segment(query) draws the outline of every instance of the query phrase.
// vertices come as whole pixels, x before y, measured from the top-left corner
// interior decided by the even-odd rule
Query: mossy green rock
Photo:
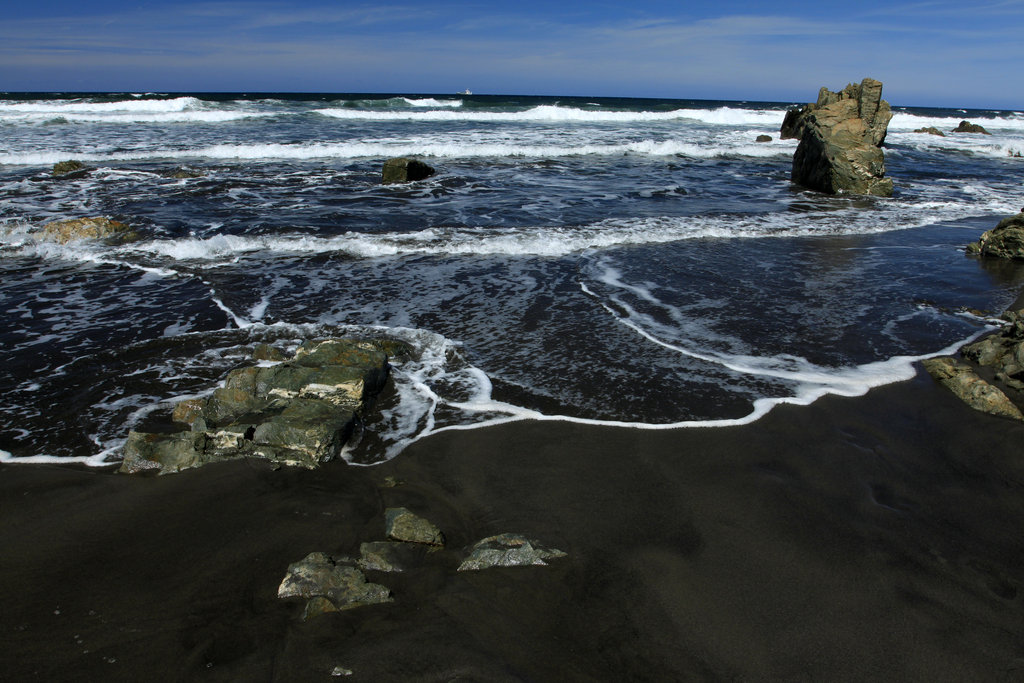
[[[106,217],[88,217],[90,218],[70,219],[51,222],[43,226],[42,233],[42,238],[63,244],[74,241],[96,239],[116,243],[123,243],[139,240],[139,235],[126,224]]]
[[[284,464],[313,468],[337,456],[351,435],[366,406],[383,387],[388,379],[388,356],[378,341],[353,339],[330,339],[303,343],[292,359],[271,365],[242,367],[231,371],[209,398],[184,400],[173,412],[173,420],[189,426],[189,432],[169,434],[131,433],[125,448],[121,472],[134,472],[153,469],[166,473],[237,457],[257,457]]]
[[[999,258],[1024,260],[1024,211],[999,221],[996,227],[982,234],[979,241],[968,245],[967,252],[976,255]]]

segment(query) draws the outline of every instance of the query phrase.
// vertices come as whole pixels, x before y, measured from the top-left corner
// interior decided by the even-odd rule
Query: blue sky
[[[884,97],[894,104],[1024,109],[1024,0],[888,2],[842,2],[783,0],[772,2],[584,2],[392,2],[367,3],[269,0],[182,0],[159,2],[38,0],[0,9],[0,91],[293,91],[449,93],[468,88],[479,93],[810,101],[824,84],[834,90],[869,75],[884,82]]]

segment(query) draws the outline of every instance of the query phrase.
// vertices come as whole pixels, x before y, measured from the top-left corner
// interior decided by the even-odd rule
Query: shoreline
[[[388,462],[367,469],[333,461],[316,470],[274,469],[258,460],[216,464],[166,477],[125,477],[80,466],[0,464],[2,625],[3,669],[10,680],[193,680],[312,680],[329,677],[336,666],[351,671],[353,680],[641,680],[694,678],[1012,680],[1024,673],[1024,542],[1024,461],[1006,445],[1024,438],[1024,425],[974,412],[919,370],[917,377],[850,398],[827,396],[808,406],[780,405],[752,425],[660,431],[529,421],[430,435]],[[382,510],[405,505],[441,527],[449,543],[432,565],[399,574],[367,573],[392,589],[395,601],[300,621],[301,604],[275,597],[287,565],[314,551],[355,556],[362,541],[382,540]],[[519,532],[569,553],[548,565],[455,573],[460,550],[483,536]]]

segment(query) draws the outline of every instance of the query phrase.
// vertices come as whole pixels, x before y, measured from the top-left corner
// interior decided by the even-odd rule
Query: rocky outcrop
[[[498,567],[546,565],[548,559],[565,557],[566,553],[556,549],[546,548],[518,534],[505,533],[486,538],[473,545],[468,556],[459,566],[458,571],[470,571]]]
[[[756,137],[755,142],[760,143],[767,143],[772,142],[772,137],[768,135],[762,134]]]
[[[923,365],[932,376],[972,407],[983,412],[1018,420],[1024,420],[1024,416],[1016,403],[1007,395],[1007,391],[1021,398],[1016,392],[1024,392],[1024,311],[1007,311],[1001,315],[1006,324],[1001,330],[959,349],[962,357],[994,374],[994,383],[984,380],[973,367],[967,363],[950,357],[941,357],[924,361]]]
[[[1022,212],[1001,220],[996,227],[982,234],[978,242],[971,243],[967,247],[967,253],[976,255],[1010,259],[1024,259],[1024,210]]]
[[[188,425],[189,430],[169,434],[130,432],[124,448],[124,457],[120,471],[129,473],[150,470],[168,474],[208,463],[242,457],[259,457],[280,463],[313,468],[337,455],[350,436],[369,402],[383,388],[388,376],[388,357],[381,342],[351,339],[331,339],[303,343],[289,361],[234,369],[209,398],[184,401],[176,406],[171,417]]]
[[[980,125],[972,123],[963,119],[953,131],[955,133],[969,133],[991,135],[985,128]]]
[[[840,93],[821,88],[817,102],[787,113],[782,130],[782,137],[799,137],[800,143],[794,155],[791,178],[796,184],[826,193],[847,193],[891,196],[893,189],[892,180],[885,177],[884,155],[881,149],[892,114],[889,104],[881,99],[882,83],[866,77],[860,84],[850,84]]]
[[[388,184],[403,183],[421,180],[432,176],[436,173],[435,169],[425,163],[415,159],[403,157],[386,160],[383,166],[382,175],[382,184]]]
[[[136,241],[140,237],[127,224],[104,217],[89,217],[91,218],[71,219],[51,222],[43,226],[40,236],[43,239],[63,244],[74,241],[96,239],[118,244],[127,242]]]
[[[914,133],[928,134],[941,137],[945,137],[945,134],[938,129],[934,127],[923,127],[918,129],[914,130]]]
[[[940,357],[925,360],[922,364],[933,377],[968,405],[976,410],[998,416],[1024,421],[1024,416],[1001,390],[985,381],[967,364],[952,357]]]

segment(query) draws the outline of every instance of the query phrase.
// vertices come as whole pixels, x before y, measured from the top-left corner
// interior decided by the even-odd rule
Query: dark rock
[[[918,133],[928,134],[936,136],[945,137],[945,134],[938,129],[934,127],[921,127],[913,132]]]
[[[486,538],[473,545],[468,556],[459,566],[458,571],[466,571],[500,567],[539,565],[546,565],[548,559],[565,557],[566,553],[556,549],[545,548],[521,535],[505,533]]]
[[[89,169],[81,162],[74,159],[55,163],[50,174],[54,177],[61,179],[75,179],[84,177],[89,174],[91,169]]]
[[[166,177],[174,179],[191,179],[204,177],[204,173],[191,169],[181,167],[161,174]]]
[[[126,224],[104,217],[91,217],[86,218],[55,221],[44,225],[42,229],[42,238],[63,244],[73,241],[92,239],[98,239],[117,244],[139,240],[139,235]]]
[[[404,508],[388,508],[385,512],[385,530],[388,538],[399,541],[436,546],[444,546],[444,536],[438,528],[427,520],[420,517],[403,507]]]
[[[245,367],[231,371],[209,398],[183,401],[175,407],[172,418],[191,427],[189,432],[166,434],[131,433],[124,449],[123,473],[157,468],[161,473],[174,472],[212,462],[239,457],[258,457],[284,464],[313,468],[335,457],[347,441],[369,402],[383,388],[388,376],[388,357],[377,342],[351,339],[331,339],[303,343],[292,359],[268,366]]]
[[[425,163],[415,159],[403,157],[386,160],[383,166],[382,177],[382,184],[402,183],[422,180],[435,174],[435,169]]]
[[[822,88],[816,103],[805,107],[790,125],[791,129],[801,131],[800,143],[794,155],[791,178],[796,183],[808,188],[833,194],[841,192],[890,196],[893,189],[892,180],[885,177],[884,155],[881,149],[892,114],[889,104],[881,99],[882,83],[866,77],[860,84],[851,84],[838,94]]]
[[[1024,415],[1001,390],[985,381],[968,365],[951,357],[940,357],[925,360],[922,364],[930,375],[951,391],[963,401],[976,410],[998,416],[1024,421]]]
[[[991,135],[985,128],[980,125],[972,123],[963,119],[953,131],[956,133],[973,133],[978,134]]]
[[[755,142],[762,143],[767,143],[772,141],[772,137],[768,135],[762,135],[764,134],[756,136]]]
[[[365,571],[400,572],[421,565],[430,546],[419,543],[387,541],[380,542],[365,542],[360,545],[360,557],[357,562],[358,566]]]
[[[392,602],[390,590],[384,586],[368,582],[364,574],[358,568],[336,562],[324,553],[314,552],[299,562],[289,565],[287,572],[278,589],[278,598],[299,597],[309,599],[320,597],[326,600],[330,605],[321,600],[313,604],[307,603],[304,613],[304,618],[329,611],[348,609],[366,605]]]
[[[1024,259],[1024,211],[999,221],[996,227],[982,234],[978,242],[972,243],[967,246],[967,252],[971,254],[1010,259]]]

